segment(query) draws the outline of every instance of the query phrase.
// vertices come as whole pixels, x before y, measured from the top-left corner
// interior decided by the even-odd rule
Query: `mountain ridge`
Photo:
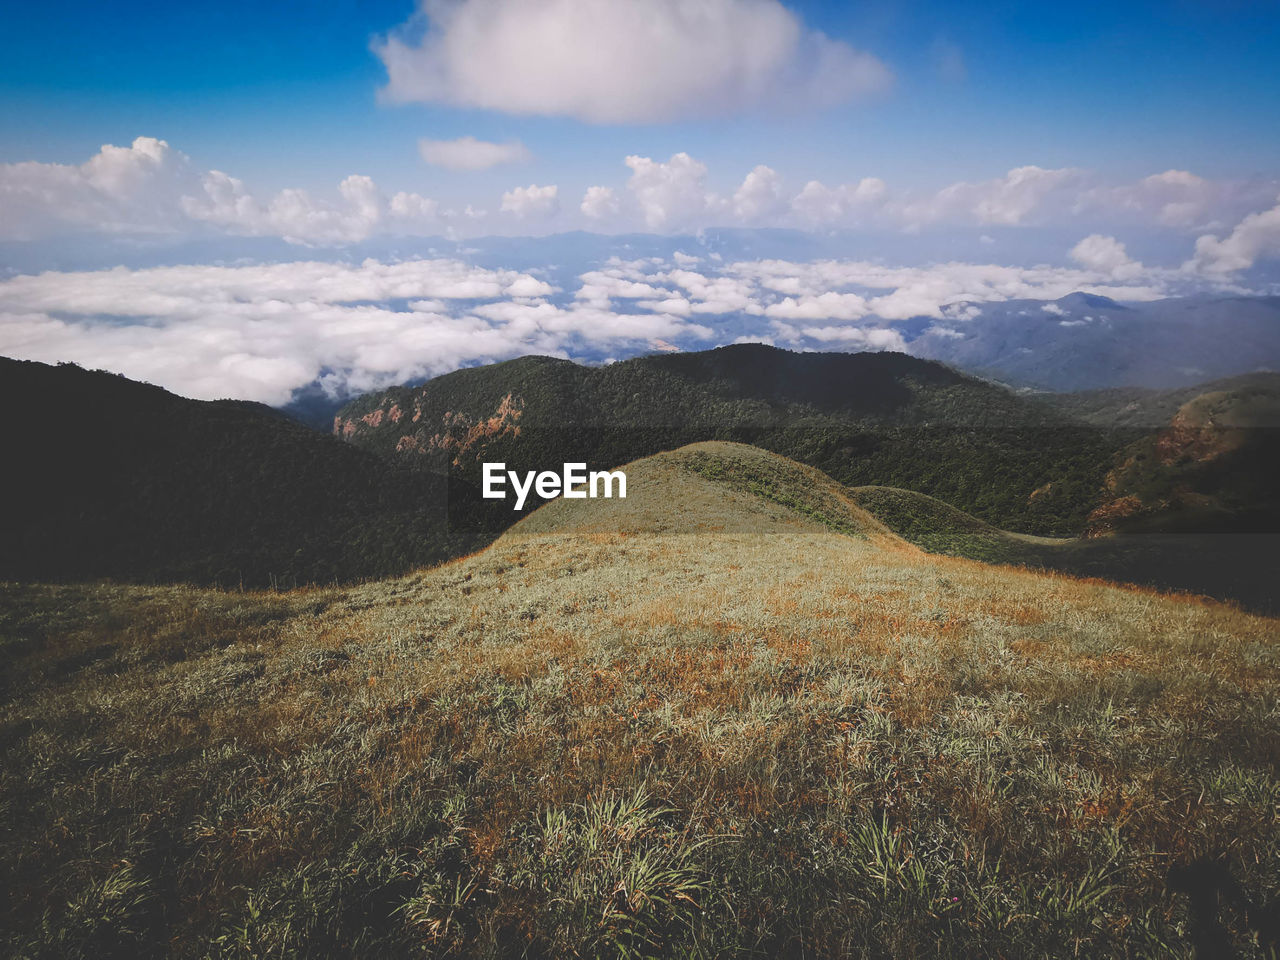
[[[1036,533],[1073,533],[1082,523],[1119,442],[1038,402],[937,363],[897,353],[796,353],[760,344],[742,344],[701,352],[654,355],[593,368],[554,358],[527,358],[460,370],[412,388],[396,388],[364,396],[343,408],[334,420],[334,433],[375,453],[422,461],[444,458],[464,474],[474,476],[481,461],[494,460],[540,468],[567,460],[611,465],[703,440],[748,442],[817,467],[843,483],[891,485],[923,490],[999,524]]]

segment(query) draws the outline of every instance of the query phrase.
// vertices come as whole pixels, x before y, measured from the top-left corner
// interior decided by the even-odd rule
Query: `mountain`
[[[103,577],[259,586],[355,579],[395,573],[451,555],[470,545],[445,524],[446,480],[441,476],[411,471],[304,427],[266,407],[252,403],[192,401],[109,373],[0,358],[0,409],[7,411],[6,468],[0,488],[6,508],[0,522],[0,579],[78,579]]]
[[[1277,623],[1213,602],[929,555],[885,530],[830,477],[758,449],[715,442],[627,463],[627,500],[558,500],[529,515],[482,552],[404,577],[339,588],[237,593],[181,587],[0,584],[0,809],[0,944],[11,957],[256,957],[1078,957],[1189,956],[1203,934],[1249,958],[1266,956],[1277,871],[1275,745],[1280,736]]]
[[[480,462],[497,460],[522,469],[557,468],[561,462],[617,463],[698,441],[723,440],[751,443],[820,468],[843,484],[897,486],[926,492],[1000,526],[1041,534],[1074,534],[1083,525],[1113,455],[1127,441],[1071,419],[1041,403],[935,363],[895,353],[794,353],[759,344],[742,344],[709,351],[650,356],[593,368],[541,356],[457,371],[412,388],[397,388],[361,397],[338,412],[333,431],[356,446],[409,462],[444,461],[476,487]]]
[[[1055,391],[1074,391],[1128,387],[1169,389],[1261,370],[1280,370],[1280,297],[1189,297],[1121,303],[1099,296],[1075,293],[1053,302],[1026,300],[956,304],[948,309],[952,319],[930,323],[909,345],[909,352],[1015,385]]]
[[[1128,445],[1106,478],[1102,504],[1089,516],[1088,534],[1098,536],[1114,530],[1141,531],[1280,533],[1280,374],[1222,383],[1182,403],[1165,427]]]

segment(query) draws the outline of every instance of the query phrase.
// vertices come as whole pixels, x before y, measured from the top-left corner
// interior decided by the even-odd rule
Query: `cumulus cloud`
[[[395,194],[391,199],[388,205],[388,212],[393,219],[412,223],[424,223],[434,220],[439,214],[439,204],[436,200],[424,197],[419,194],[401,191]]]
[[[530,153],[520,141],[501,143],[482,141],[472,136],[466,136],[453,140],[419,139],[419,153],[427,163],[456,170],[484,170],[499,165],[526,162],[530,159]]]
[[[774,329],[779,338],[794,345],[803,343],[806,338],[827,346],[836,345],[848,350],[867,350],[874,351],[891,350],[904,351],[906,346],[905,340],[898,331],[883,327],[821,326],[815,325],[795,326],[784,323],[774,323]]]
[[[1075,212],[1126,217],[1173,228],[1206,228],[1220,216],[1225,214],[1235,219],[1242,204],[1254,203],[1258,200],[1256,184],[1212,181],[1185,170],[1170,169],[1127,184],[1094,186],[1082,192],[1075,205]]]
[[[1275,206],[1266,211],[1248,214],[1224,239],[1209,234],[1201,236],[1196,240],[1194,257],[1184,267],[1187,271],[1216,275],[1226,274],[1249,268],[1259,259],[1280,256],[1280,197]]]
[[[97,154],[81,165],[30,162],[0,165],[0,239],[33,240],[74,233],[184,236],[212,230],[240,236],[274,236],[301,244],[342,245],[360,241],[378,231],[417,233],[435,226],[436,202],[416,194],[400,193],[387,202],[369,176],[351,175],[338,184],[336,201],[317,198],[301,189],[285,189],[266,199],[254,195],[242,181],[218,170],[199,172],[186,155],[155,138],[139,137],[128,148],[105,144]]]
[[[617,215],[620,209],[619,201],[613,189],[605,186],[591,186],[586,191],[580,206],[581,213],[591,219],[598,220],[604,219]]]
[[[242,182],[217,171],[211,171],[202,178],[203,195],[183,196],[180,209],[192,219],[213,224],[240,235],[281,237],[290,242],[341,245],[360,241],[368,237],[383,219],[383,201],[373,180],[367,176],[351,175],[339,184],[340,203],[333,204],[315,200],[306,190],[284,189],[266,203],[261,203],[246,190]],[[400,205],[403,212],[426,209],[422,203],[415,203],[405,194]]]
[[[777,172],[765,165],[757,165],[746,177],[732,198],[733,209],[737,218],[743,222],[752,223],[773,219],[787,207],[783,196],[782,181]]]
[[[545,218],[554,215],[559,209],[558,186],[539,186],[531,184],[527,187],[517,187],[503,194],[500,211],[513,214],[521,219],[532,218]]]
[[[887,185],[879,178],[867,177],[854,184],[848,184],[830,188],[816,180],[812,180],[791,200],[790,209],[799,216],[802,221],[815,225],[830,225],[856,222],[872,211],[882,206],[887,198]]]
[[[419,12],[405,26],[373,47],[387,69],[386,97],[399,102],[434,102],[520,114],[568,116],[595,123],[653,123],[716,112],[734,112],[760,105],[822,106],[881,91],[891,83],[890,70],[874,56],[805,28],[797,15],[776,0],[630,0],[423,0]]]
[[[626,157],[625,163],[633,171],[626,186],[639,207],[645,223],[651,229],[660,230],[701,222],[706,212],[720,209],[721,201],[713,194],[708,194],[705,187],[707,167],[686,153],[680,151],[664,163],[636,155]]]
[[[909,225],[918,226],[943,220],[961,220],[981,224],[1018,225],[1042,208],[1048,200],[1078,179],[1081,171],[1068,168],[1046,169],[1033,165],[1010,169],[1003,177],[980,182],[959,182],[945,187],[932,196],[915,201],[904,209],[904,219]]]
[[[828,319],[857,320],[867,315],[869,311],[866,300],[858,294],[828,291],[817,295],[811,294],[797,298],[787,297],[776,303],[768,305],[763,311],[766,316],[783,319]]]
[[[140,136],[128,148],[105,144],[97,154],[81,165],[29,162],[0,165],[0,235],[6,239],[29,240],[75,229],[109,232],[172,233],[182,218],[178,203],[185,192],[199,187],[199,177],[184,154],[172,149],[166,141]]]
[[[1125,245],[1114,237],[1097,234],[1092,234],[1079,241],[1070,252],[1070,257],[1086,269],[1094,270],[1120,280],[1133,278],[1141,275],[1144,271],[1143,265],[1128,256]]]
[[[330,194],[291,188],[268,194],[256,193],[242,180],[218,170],[202,171],[164,141],[141,136],[128,147],[107,146],[80,165],[29,162],[0,165],[0,240],[39,240],[75,234],[103,234],[159,240],[214,235],[276,237],[307,246],[346,246],[377,236],[469,236],[518,229],[548,232],[586,220],[602,230],[645,228],[659,233],[737,224],[767,227],[850,228],[916,232],[933,227],[1089,224],[1079,232],[1115,233],[1115,218],[1134,220],[1145,226],[1203,233],[1195,271],[1221,274],[1267,250],[1265,212],[1243,223],[1246,214],[1275,204],[1275,184],[1212,182],[1185,171],[1170,170],[1129,184],[1098,186],[1097,177],[1078,170],[1019,167],[991,180],[954,183],[932,191],[895,191],[881,178],[867,177],[832,187],[812,179],[794,194],[777,169],[755,165],[732,192],[722,196],[709,188],[707,165],[682,151],[663,161],[633,154],[624,159],[630,174],[624,186],[591,185],[571,217],[562,217],[556,186],[520,186],[486,203],[475,201],[446,206],[433,198],[402,190],[387,197],[371,178],[359,174],[344,178]],[[523,147],[466,139],[423,142],[437,162],[474,168],[518,155]],[[1237,222],[1243,229],[1236,239],[1215,239]]]

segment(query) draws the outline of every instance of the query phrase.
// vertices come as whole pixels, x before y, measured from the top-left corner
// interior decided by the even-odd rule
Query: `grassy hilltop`
[[[6,952],[21,957],[290,956],[1191,957],[1194,943],[1262,958],[1280,878],[1276,622],[1211,602],[926,554],[897,536],[819,472],[747,446],[703,443],[628,465],[628,500],[559,500],[524,519],[484,552],[408,576],[352,588],[241,595],[179,587],[5,585],[0,601],[5,657],[2,875]]]

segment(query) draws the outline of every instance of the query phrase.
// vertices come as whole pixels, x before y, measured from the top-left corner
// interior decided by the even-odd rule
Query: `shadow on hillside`
[[[1280,592],[1276,576],[1277,558],[1280,554],[1280,533],[1228,533],[1160,534],[1121,534],[1103,539],[1074,541],[1059,547],[1041,548],[1029,547],[1026,565],[1082,576],[1200,594],[1237,603],[1248,610],[1271,615],[1280,613]]]

